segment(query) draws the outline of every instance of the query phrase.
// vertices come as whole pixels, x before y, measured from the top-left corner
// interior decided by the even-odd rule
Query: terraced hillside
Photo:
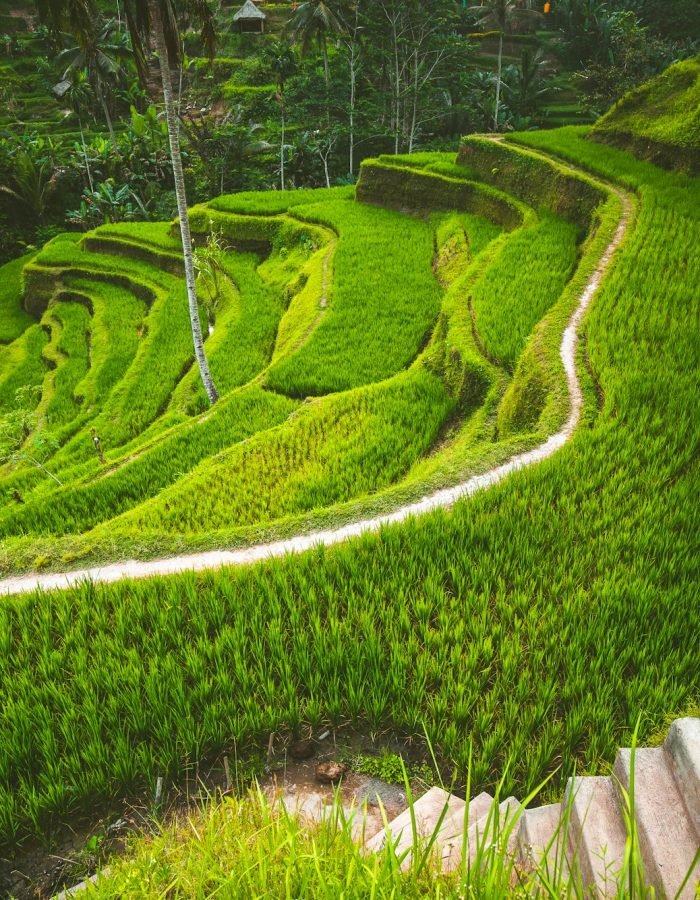
[[[503,790],[522,796],[555,770],[554,791],[575,763],[590,772],[601,769],[641,715],[641,739],[697,701],[700,665],[691,633],[698,628],[696,514],[698,422],[698,182],[590,141],[576,128],[507,140],[468,139],[457,156],[418,155],[367,162],[357,189],[230,196],[191,211],[197,234],[220,228],[226,243],[223,286],[206,345],[224,397],[206,410],[192,363],[175,243],[169,226],[106,227],[81,239],[57,238],[32,259],[3,273],[3,305],[12,310],[12,341],[2,346],[0,399],[6,412],[25,402],[27,429],[16,462],[3,468],[2,536],[5,571],[199,547],[234,546],[361,518],[487,470],[558,431],[570,414],[566,375],[559,351],[565,327],[628,209],[625,239],[593,300],[578,346],[577,372],[583,386],[583,413],[573,440],[554,457],[455,507],[348,545],[248,568],[5,599],[0,606],[0,838],[49,829],[65,815],[235,747],[240,750],[326,723],[430,738],[443,765],[463,780],[470,764],[473,790],[491,786],[504,775]],[[41,435],[42,470],[26,456]],[[92,428],[101,439],[105,463],[93,451]]]
[[[673,64],[661,74],[625,96],[596,123],[593,134],[596,139],[630,151],[640,158],[650,160],[667,168],[685,171],[697,175],[700,171],[700,56]]]
[[[526,205],[467,177],[470,173],[438,154],[404,160],[380,160],[365,165],[356,201],[353,189],[229,196],[192,210],[192,224],[201,241],[212,230],[224,245],[216,309],[201,309],[211,320],[206,347],[222,401],[209,411],[194,365],[178,244],[169,225],[105,226],[83,236],[61,235],[25,264],[8,266],[8,306],[19,320],[14,341],[6,346],[0,400],[6,412],[21,404],[25,411],[15,457],[3,470],[0,534],[5,540],[5,569],[64,564],[86,556],[108,559],[115,543],[140,554],[211,542],[233,544],[264,533],[281,533],[316,520],[355,516],[358,501],[364,512],[479,470],[537,442],[566,416],[567,398],[561,394],[561,372],[534,375],[518,368],[536,326],[548,315],[560,323],[573,301],[569,283],[580,261],[596,258],[585,237],[604,192],[589,184],[589,207],[576,217]],[[557,325],[543,323],[550,342],[548,361],[556,366]],[[43,453],[38,467],[34,446],[40,440]],[[94,451],[93,434],[99,438],[102,457]],[[516,276],[521,284],[516,297],[510,288]],[[30,325],[24,309],[40,320]]]

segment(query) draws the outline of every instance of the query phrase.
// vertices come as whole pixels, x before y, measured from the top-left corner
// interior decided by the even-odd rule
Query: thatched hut
[[[265,22],[267,17],[265,13],[257,7],[253,0],[245,0],[244,4],[234,15],[233,20],[235,28],[241,33],[264,33]]]

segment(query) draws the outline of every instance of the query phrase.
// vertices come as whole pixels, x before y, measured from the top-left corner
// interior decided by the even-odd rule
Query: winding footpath
[[[440,490],[390,513],[358,521],[339,528],[305,534],[271,543],[255,545],[234,551],[220,550],[146,561],[129,560],[102,566],[60,573],[30,574],[0,580],[0,595],[13,595],[31,592],[35,590],[66,589],[85,581],[97,583],[110,583],[125,579],[143,578],[256,563],[267,559],[305,552],[319,545],[330,546],[440,508],[449,508],[457,501],[497,484],[514,472],[548,459],[571,439],[579,423],[583,404],[583,395],[576,368],[579,329],[583,318],[626,233],[633,206],[631,196],[616,187],[604,185],[620,197],[622,204],[622,214],[614,235],[579,296],[579,302],[564,331],[560,347],[560,356],[565,370],[570,400],[570,414],[563,428],[534,449],[518,454],[507,462],[453,487]],[[573,172],[579,172],[574,166],[566,165]]]

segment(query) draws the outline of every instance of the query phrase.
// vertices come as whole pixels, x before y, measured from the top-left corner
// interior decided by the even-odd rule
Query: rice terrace
[[[304,0],[272,3],[152,0],[0,0],[0,758],[0,897],[269,897],[273,898],[700,897],[700,10],[694,0],[433,0]]]

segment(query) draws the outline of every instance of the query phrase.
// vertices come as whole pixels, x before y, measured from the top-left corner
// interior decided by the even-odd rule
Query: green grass
[[[310,189],[258,192],[243,192],[236,194],[219,196],[209,203],[209,207],[220,212],[235,213],[266,214],[272,215],[286,212],[298,206],[312,205],[331,200],[347,199],[353,196],[353,188]]]
[[[217,454],[229,446],[277,424],[291,414],[297,404],[289,400],[262,392],[258,387],[251,387],[223,402],[214,412],[196,423],[175,429],[163,439],[133,455],[129,455],[111,464],[107,472],[96,471],[93,465],[71,484],[52,492],[49,503],[41,493],[35,500],[28,500],[19,510],[14,503],[0,516],[0,533],[5,535],[27,531],[53,534],[80,533],[112,518],[153,496],[190,471],[203,459]]]
[[[85,376],[90,365],[89,350],[90,315],[85,306],[74,302],[62,302],[55,305],[49,312],[50,319],[58,323],[58,337],[46,350],[47,355],[50,348],[57,359],[57,367],[53,375],[52,391],[49,396],[45,396],[46,405],[42,410],[42,415],[48,428],[52,429],[70,422],[80,411],[80,399],[76,392],[78,385]]]
[[[33,254],[28,254],[0,267],[0,344],[7,344],[17,339],[35,321],[24,309],[22,302],[23,289],[22,282],[22,274],[24,265],[32,259]]]
[[[40,388],[44,378],[47,368],[42,352],[48,341],[47,333],[38,325],[30,325],[16,341],[5,347],[0,347],[0,413],[12,411],[16,407],[18,391],[24,388]]]
[[[74,243],[66,241],[53,241],[45,247],[29,268],[56,270],[70,275],[92,278],[95,273],[103,273],[108,284],[120,286],[119,275],[127,279],[127,285],[138,285],[145,296],[151,294],[155,297],[145,322],[146,331],[128,375],[110,396],[108,405],[95,423],[106,447],[118,446],[142,432],[161,412],[177,383],[192,363],[193,354],[185,287],[183,283],[145,262],[82,250]]]
[[[236,895],[325,898],[348,897],[404,898],[421,897],[447,898],[480,897],[585,896],[591,889],[582,878],[580,862],[566,851],[574,836],[571,798],[562,805],[561,820],[542,860],[522,865],[508,847],[517,840],[524,807],[532,796],[502,812],[493,807],[470,840],[467,836],[475,823],[467,804],[460,824],[462,835],[455,848],[458,853],[449,873],[439,861],[446,848],[440,834],[447,811],[446,805],[431,833],[421,834],[419,810],[404,761],[398,756],[398,779],[405,787],[411,819],[411,834],[408,849],[399,849],[396,838],[388,831],[384,848],[368,853],[362,849],[363,836],[372,837],[372,823],[364,818],[365,809],[345,810],[340,796],[334,796],[325,807],[321,820],[313,823],[271,799],[257,787],[239,796],[217,798],[175,816],[148,835],[132,839],[122,859],[111,859],[109,867],[98,873],[96,886],[87,885],[87,896],[106,898],[127,896],[150,898],[164,895],[209,897]],[[606,874],[606,896],[641,900],[653,892],[640,850],[638,834],[631,822],[635,793],[633,785],[624,795],[625,858]],[[496,805],[503,796],[496,790]]]
[[[144,325],[146,305],[127,290],[104,282],[92,281],[86,278],[73,278],[69,276],[63,280],[69,290],[75,290],[90,297],[94,309],[91,343],[91,368],[79,388],[91,413],[99,410],[107,397],[124,376],[135,356],[139,346],[139,333]]]
[[[512,238],[476,288],[472,298],[476,326],[482,338],[486,354],[512,372],[534,327],[556,301],[570,277],[577,258],[577,230],[575,225],[547,214],[529,228],[523,229]]]
[[[180,253],[182,247],[180,237],[174,233],[172,224],[163,222],[139,222],[138,224],[126,223],[114,223],[102,226],[90,234],[95,234],[120,238],[130,241],[157,247],[162,250]]]
[[[697,175],[700,170],[700,55],[674,64],[660,75],[646,82],[622,98],[596,124],[592,133],[595,138],[629,150],[644,159],[649,159],[673,169],[684,169]]]
[[[501,233],[501,229],[494,223],[482,217],[468,213],[455,213],[433,214],[432,221],[435,232],[436,256],[434,263],[440,282],[448,286],[459,278],[478,255]]]
[[[218,383],[225,394],[262,371],[263,385],[275,381],[263,367],[277,327],[271,372],[309,350],[334,308],[334,292],[343,283],[337,260],[351,233],[357,250],[365,235],[347,227],[357,221],[405,222],[425,236],[429,259],[410,263],[438,298],[443,290],[439,322],[429,340],[421,366],[407,379],[379,381],[375,392],[330,396],[274,431],[257,435],[255,419],[247,432],[234,431],[227,443],[222,426],[226,418],[218,407],[198,423],[193,450],[183,455],[179,445],[188,427],[184,414],[197,414],[206,409],[196,370],[190,367],[153,423],[125,441],[110,441],[114,405],[139,370],[134,363],[104,402],[76,421],[65,445],[51,459],[52,470],[65,484],[59,490],[36,470],[14,473],[6,481],[0,533],[13,539],[4,562],[26,560],[33,544],[21,535],[54,535],[62,540],[29,556],[34,565],[74,560],[113,546],[116,533],[128,544],[171,546],[173,540],[244,540],[258,528],[286,532],[305,515],[315,520],[350,500],[366,510],[457,479],[503,459],[524,444],[509,427],[506,441],[496,445],[495,410],[508,376],[485,359],[468,298],[480,294],[501,265],[520,227],[509,233],[480,215],[455,210],[472,205],[528,229],[538,220],[530,210],[495,190],[453,177],[467,171],[445,159],[445,154],[421,154],[419,193],[426,198],[432,184],[450,211],[414,218],[352,203],[347,190],[234,195],[192,212],[197,241],[211,223],[238,247],[252,242],[265,259],[239,251],[225,256],[230,281],[207,348]],[[177,240],[164,222],[141,231],[139,225],[101,228],[87,237],[88,253],[63,238],[48,258],[65,266],[71,258],[94,267],[93,279],[109,265],[118,267],[111,277],[149,297],[172,281],[159,267],[159,252],[171,253]],[[95,423],[107,458],[107,480],[96,459],[88,430]],[[401,178],[412,175],[402,158],[397,168],[389,161],[385,168]],[[557,372],[548,385],[560,405],[565,405]],[[354,272],[353,288],[372,263],[370,256]],[[532,298],[518,292],[512,305],[531,304]],[[249,365],[251,352],[261,352],[265,344],[259,367]],[[351,302],[361,310],[359,296],[347,293],[347,313]],[[394,253],[391,237],[383,242],[387,257]],[[261,431],[283,419],[260,420]],[[559,317],[552,328],[553,340],[563,326]],[[154,302],[150,316],[138,330],[143,333],[153,319]],[[95,319],[103,303],[98,294],[94,303]],[[65,283],[85,283],[65,272]],[[328,228],[331,209],[338,237]],[[289,307],[280,320],[280,297]],[[278,467],[284,457],[286,469],[280,478]],[[203,484],[206,502],[196,500]],[[353,336],[337,331],[338,342]],[[440,447],[426,459],[440,435]],[[396,497],[382,499],[389,487]],[[118,290],[107,280],[103,289]]]
[[[339,240],[334,263],[334,282],[328,310],[308,342],[296,354],[274,366],[266,380],[272,388],[296,397],[315,396],[348,389],[389,377],[410,364],[421,349],[439,310],[440,292],[431,269],[433,250],[432,229],[423,221],[390,211],[368,207],[349,200],[341,200],[303,207],[303,217],[338,231]]]
[[[492,787],[506,771],[503,790],[524,795],[552,771],[602,771],[641,715],[641,739],[695,699],[700,663],[691,635],[700,626],[695,598],[700,565],[697,549],[699,307],[700,264],[694,251],[699,224],[700,184],[690,177],[668,173],[617,150],[587,141],[581,129],[520,135],[517,140],[569,159],[639,195],[629,233],[586,319],[580,368],[588,386],[584,423],[570,444],[549,461],[457,506],[343,546],[246,568],[7,599],[0,606],[0,839],[49,828],[66,813],[180,772],[183,766],[225,749],[265,745],[270,732],[295,733],[303,724],[355,724],[376,733],[388,728],[416,739],[426,730],[444,765],[464,781],[473,744],[472,789]],[[438,323],[420,363],[388,380],[302,404],[290,419],[281,397],[281,422],[229,449],[214,424],[190,454],[189,441],[208,415],[188,423],[175,417],[142,432],[132,461],[100,481],[121,478],[127,505],[138,502],[149,476],[147,454],[171,487],[125,515],[120,547],[130,547],[145,527],[183,529],[269,518],[371,490],[431,462],[423,455],[464,386],[460,365],[482,366],[482,392],[506,376],[475,353],[465,293],[520,233],[517,228],[491,240],[443,294],[434,282]],[[585,255],[610,231],[614,210],[601,187],[511,148],[479,143],[471,163],[520,199],[599,229],[581,248]],[[363,207],[361,215],[409,225],[431,263],[433,230],[427,221]],[[85,496],[56,509],[56,523],[75,505],[76,520],[89,525],[91,503],[105,516],[114,500],[99,508],[99,479]],[[568,285],[544,318],[551,328],[544,347],[557,346],[572,296]],[[308,205],[302,216],[326,223],[359,221],[337,212],[348,201],[330,198],[326,211]],[[342,226],[325,323],[340,308]],[[202,468],[173,484],[180,464]],[[280,240],[280,226],[269,222],[271,244]],[[322,324],[297,353],[309,352]],[[289,245],[307,265],[315,257]],[[143,469],[128,472],[144,449]]]
[[[228,253],[222,261],[228,281],[227,289],[235,295],[227,303],[218,303],[213,324],[214,331],[207,341],[207,351],[213,378],[219,392],[225,394],[250,381],[267,366],[272,356],[279,324],[283,311],[283,296],[280,291],[265,283],[258,272],[259,258],[253,254]],[[208,405],[197,368],[193,368],[175,389],[172,401],[174,406],[183,406],[190,412],[203,412]]]
[[[285,425],[256,437],[201,465],[195,472],[128,516],[112,521],[110,528],[126,527],[137,532],[188,533],[265,523],[286,516],[331,505],[377,490],[399,479],[422,454],[430,448],[453,405],[441,381],[420,368],[383,383],[304,405]]]

